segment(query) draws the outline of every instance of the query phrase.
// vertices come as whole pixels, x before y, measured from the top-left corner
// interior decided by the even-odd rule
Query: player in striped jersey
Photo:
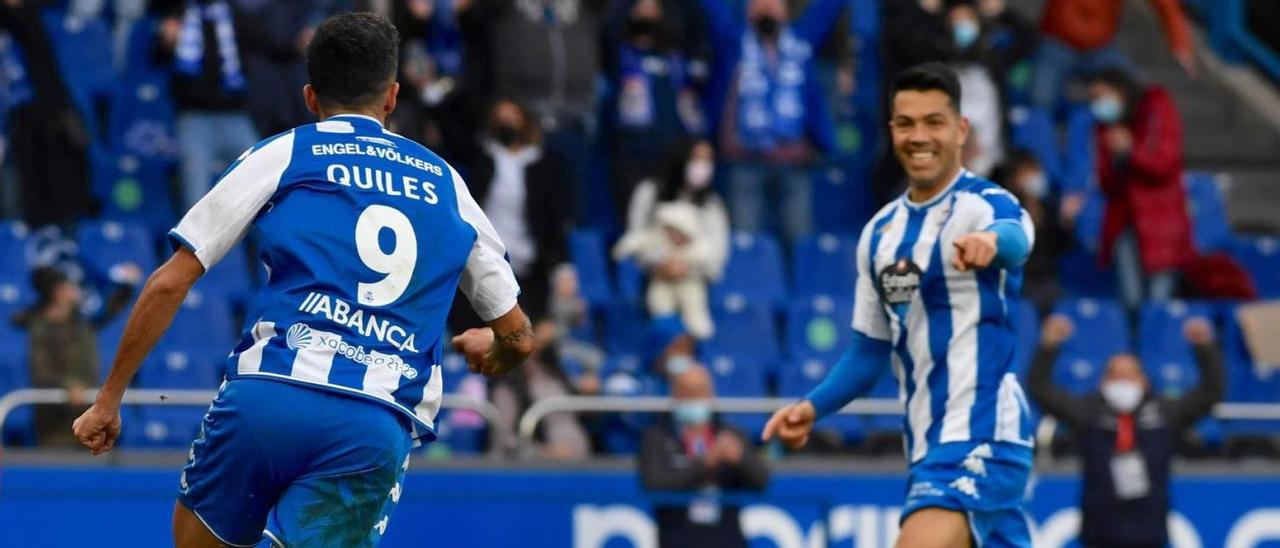
[[[267,139],[243,154],[170,233],[178,251],[150,277],[131,314],[110,374],[94,404],[74,425],[77,437],[97,455],[111,449],[120,431],[119,405],[126,387],[171,320],[191,286],[252,229],[269,276],[249,315],[244,335],[227,360],[226,379],[204,420],[183,472],[173,523],[175,544],[181,547],[255,546],[265,537],[278,546],[373,546],[386,530],[413,442],[434,439],[434,420],[442,399],[442,331],[455,291],[460,288],[490,328],[467,331],[452,341],[475,371],[498,375],[520,364],[532,349],[532,330],[517,302],[518,288],[501,241],[455,171],[431,151],[382,127],[395,105],[398,37],[390,22],[368,13],[334,16],[319,26],[307,50],[308,85],[304,90],[306,102],[321,120]]]
[[[1032,426],[1026,401],[1013,370],[1014,331],[1008,315],[1009,299],[1019,292],[1022,265],[1030,251],[1034,231],[1028,216],[1010,193],[962,168],[960,157],[969,133],[969,123],[959,114],[960,90],[956,75],[947,66],[935,63],[917,66],[899,75],[893,83],[890,127],[895,151],[909,178],[908,192],[884,207],[863,230],[858,247],[853,344],[829,374],[806,398],[775,413],[764,429],[764,440],[776,436],[795,449],[805,444],[816,419],[834,412],[870,390],[885,367],[891,365],[900,382],[899,399],[905,403],[904,438],[909,464],[909,483],[898,546],[931,548],[969,545],[1030,546],[1030,539],[1022,502],[1032,460]]]

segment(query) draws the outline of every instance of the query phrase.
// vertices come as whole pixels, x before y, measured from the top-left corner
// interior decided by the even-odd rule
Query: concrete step
[[[1280,192],[1280,167],[1268,169],[1243,169],[1238,167],[1226,171],[1230,181],[1227,199],[1227,209],[1231,224],[1239,232],[1250,232],[1280,233],[1280,217],[1276,209],[1277,196]]]
[[[1186,125],[1184,129],[1184,154],[1188,164],[1210,164],[1237,165],[1253,167],[1280,167],[1280,138],[1275,132],[1262,128],[1243,129],[1220,125],[1212,126],[1202,126]]]

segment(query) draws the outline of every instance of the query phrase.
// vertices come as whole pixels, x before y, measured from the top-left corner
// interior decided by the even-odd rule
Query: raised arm
[[[1184,325],[1184,335],[1193,348],[1200,377],[1198,385],[1180,398],[1166,402],[1167,412],[1173,427],[1179,429],[1188,427],[1211,412],[1214,405],[1223,399],[1225,391],[1225,371],[1222,354],[1215,343],[1212,326],[1204,318],[1190,318]]]
[[[1036,351],[1028,376],[1028,390],[1042,411],[1056,417],[1073,428],[1083,427],[1088,421],[1085,405],[1082,399],[1054,386],[1052,379],[1053,367],[1058,355],[1060,345],[1071,336],[1074,327],[1068,318],[1055,314],[1046,320],[1042,328],[1041,341]]]
[[[792,23],[791,28],[797,37],[808,42],[815,47],[822,42],[840,20],[839,14],[850,4],[850,0],[814,0]]]

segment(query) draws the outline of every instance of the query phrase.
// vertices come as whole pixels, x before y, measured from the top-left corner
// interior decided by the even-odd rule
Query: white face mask
[[[1027,176],[1022,182],[1022,187],[1025,192],[1031,196],[1041,199],[1045,198],[1049,192],[1049,182],[1046,176],[1043,172],[1038,172]]]
[[[687,163],[685,171],[685,184],[691,189],[696,190],[700,190],[707,187],[711,182],[714,171],[714,163],[710,160],[692,160]]]
[[[1113,380],[1104,382],[1101,388],[1101,392],[1104,399],[1113,409],[1121,413],[1127,414],[1135,411],[1141,402],[1145,392],[1141,383],[1130,380]]]

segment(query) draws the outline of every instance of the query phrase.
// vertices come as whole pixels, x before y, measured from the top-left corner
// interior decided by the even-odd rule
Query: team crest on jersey
[[[909,258],[904,257],[881,270],[877,280],[877,287],[883,303],[893,309],[900,317],[905,315],[907,309],[920,285],[923,270]]]

